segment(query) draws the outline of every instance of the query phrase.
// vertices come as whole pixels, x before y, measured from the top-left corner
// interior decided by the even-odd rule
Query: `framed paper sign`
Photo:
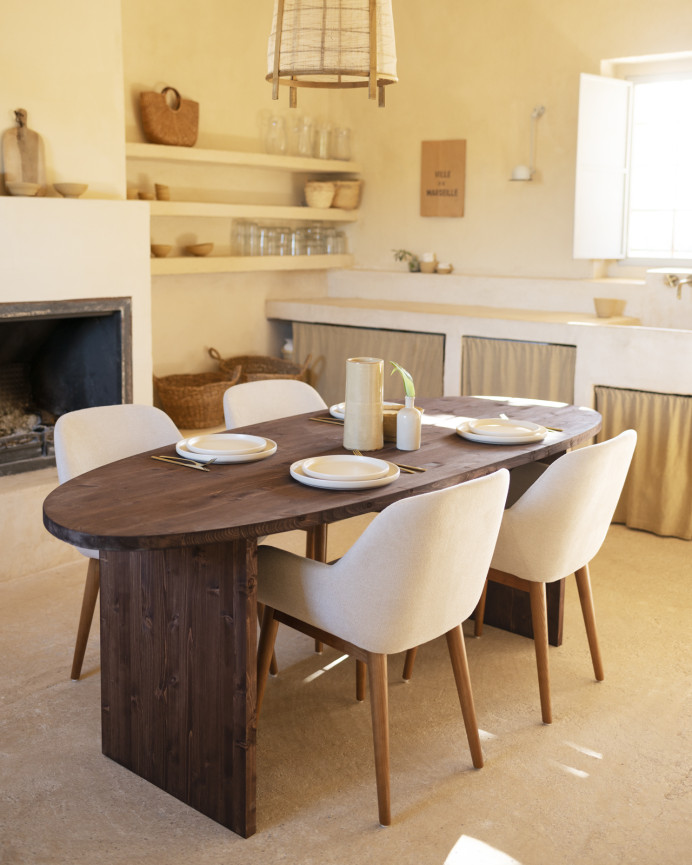
[[[448,140],[446,141],[423,141],[421,155],[421,188],[420,215],[438,217],[464,217],[466,140]]]

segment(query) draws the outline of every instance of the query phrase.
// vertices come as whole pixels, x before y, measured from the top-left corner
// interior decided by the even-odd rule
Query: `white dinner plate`
[[[344,481],[351,480],[372,480],[383,477],[389,472],[390,464],[384,460],[371,457],[346,454],[337,454],[314,457],[303,460],[301,468],[304,474],[313,477],[328,480]]]
[[[176,444],[176,452],[181,456],[199,462],[209,462],[213,460],[216,464],[245,463],[260,460],[270,456],[276,452],[277,448],[277,443],[269,439],[265,439],[265,448],[259,451],[243,454],[223,454],[217,455],[197,453],[191,450],[187,446],[187,440],[182,440]]]
[[[214,456],[247,454],[261,451],[266,448],[267,439],[263,437],[244,434],[222,433],[194,436],[186,440],[188,449],[198,454],[206,454]]]
[[[296,480],[306,485],[325,489],[342,490],[354,490],[372,488],[386,485],[397,479],[400,473],[399,469],[396,465],[389,463],[389,468],[387,474],[378,478],[367,480],[329,480],[322,478],[313,477],[304,473],[302,469],[303,459],[293,463],[290,467],[290,474]]]
[[[343,420],[345,415],[345,403],[343,402],[330,406],[329,410],[331,415],[336,418]],[[403,404],[392,402],[383,402],[383,410],[396,410],[402,408]]]
[[[546,431],[545,427],[535,423],[527,421],[499,417],[497,418],[491,418],[475,419],[467,421],[468,427],[468,431],[477,435],[504,437],[513,437],[531,435],[538,433],[542,433]]]
[[[456,430],[457,434],[466,439],[474,442],[498,445],[506,445],[532,443],[536,443],[541,441],[547,436],[547,430],[544,428],[533,433],[520,434],[513,436],[484,435],[472,432],[469,427],[469,422],[467,421],[457,426]]]

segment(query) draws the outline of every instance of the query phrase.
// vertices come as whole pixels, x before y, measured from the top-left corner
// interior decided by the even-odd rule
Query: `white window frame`
[[[685,65],[672,71],[664,58],[632,58],[621,61],[605,61],[603,65],[612,74],[606,75],[581,74],[580,81],[575,198],[573,258],[577,259],[614,260],[623,266],[660,267],[667,264],[677,267],[692,267],[692,260],[664,258],[627,258],[628,193],[631,145],[632,88],[638,82],[686,77],[691,68],[688,54],[675,56]],[[615,76],[620,63],[622,72],[620,78]]]

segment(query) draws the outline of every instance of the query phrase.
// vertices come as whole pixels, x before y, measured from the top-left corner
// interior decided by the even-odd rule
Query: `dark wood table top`
[[[343,453],[343,427],[310,421],[313,416],[329,417],[328,412],[305,414],[244,428],[277,441],[277,452],[271,457],[252,463],[215,465],[206,473],[149,459],[152,453],[176,454],[172,445],[102,466],[59,486],[44,502],[44,525],[55,537],[89,549],[122,550],[160,549],[249,538],[315,525],[382,509],[399,498],[445,487],[495,471],[551,456],[590,439],[600,430],[601,418],[597,412],[582,407],[468,397],[446,397],[416,400],[416,404],[425,409],[421,449],[413,452],[399,451],[391,444],[372,454],[387,460],[426,467],[426,473],[404,474],[388,486],[351,491],[326,490],[303,485],[290,477],[289,468],[295,460],[324,454]],[[456,426],[465,418],[496,417],[501,411],[521,419],[561,428],[563,432],[550,432],[543,442],[526,445],[491,445],[472,443],[455,434]]]

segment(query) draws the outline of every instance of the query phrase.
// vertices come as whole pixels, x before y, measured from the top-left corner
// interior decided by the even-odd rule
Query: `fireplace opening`
[[[0,475],[13,474],[54,465],[53,428],[57,418],[70,411],[95,406],[132,402],[131,304],[130,298],[106,298],[93,300],[57,301],[48,303],[0,304]]]

